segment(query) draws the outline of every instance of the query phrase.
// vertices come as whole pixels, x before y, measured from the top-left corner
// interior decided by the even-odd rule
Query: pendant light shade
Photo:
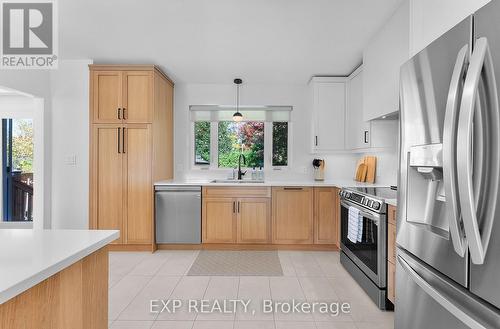
[[[236,84],[237,90],[236,110],[236,111],[233,115],[233,121],[237,122],[241,122],[243,120],[243,116],[242,113],[239,112],[239,90],[240,86],[242,83],[242,79],[237,78],[232,81]]]

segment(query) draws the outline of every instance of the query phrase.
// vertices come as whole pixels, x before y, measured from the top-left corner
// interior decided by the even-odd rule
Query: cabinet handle
[[[121,120],[121,108],[118,108],[117,113],[118,111],[118,119]]]
[[[364,143],[367,144],[368,142],[368,132],[366,129],[364,132]]]
[[[118,149],[118,153],[121,153],[120,142],[120,134],[121,128],[119,128],[121,127],[117,128],[118,135],[117,138],[118,136],[117,141],[118,141],[117,145]]]
[[[315,139],[315,146],[318,146],[318,137],[316,134]]]
[[[122,139],[122,153],[126,154],[124,153],[126,153],[125,146],[125,133],[126,129],[124,126],[123,130]]]
[[[240,201],[238,201],[237,204],[237,212],[240,213]]]
[[[126,108],[123,108],[123,119],[126,120],[127,120],[126,113]]]
[[[284,187],[284,190],[303,190],[303,188],[301,187]]]
[[[233,213],[236,213],[236,203],[237,202],[233,201]]]

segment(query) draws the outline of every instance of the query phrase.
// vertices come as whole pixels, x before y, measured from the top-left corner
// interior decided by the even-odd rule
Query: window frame
[[[203,170],[226,171],[231,170],[231,168],[222,168],[218,167],[218,121],[210,121],[210,164],[195,164],[195,122],[191,122],[190,145],[190,162],[192,170]],[[269,122],[264,120],[264,171],[275,170],[275,171],[288,170],[291,168],[291,161],[292,157],[291,146],[293,125],[292,122],[288,121],[287,152],[287,166],[272,166],[273,137],[272,130],[272,125],[274,121]],[[249,167],[244,167],[246,169],[252,169]]]

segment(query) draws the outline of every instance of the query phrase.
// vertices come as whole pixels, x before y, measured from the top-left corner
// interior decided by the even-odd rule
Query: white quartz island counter
[[[100,249],[119,237],[119,232],[110,230],[42,230],[20,229],[0,229],[0,305],[27,290]]]

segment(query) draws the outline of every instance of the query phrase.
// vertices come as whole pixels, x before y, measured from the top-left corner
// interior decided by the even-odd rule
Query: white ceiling
[[[242,77],[246,83],[304,83],[313,75],[347,75],[361,63],[363,47],[372,35],[394,11],[402,0],[155,0],[59,0],[60,57],[68,59],[91,58],[97,63],[153,63],[161,66],[176,82],[195,83],[231,83],[234,77]]]

